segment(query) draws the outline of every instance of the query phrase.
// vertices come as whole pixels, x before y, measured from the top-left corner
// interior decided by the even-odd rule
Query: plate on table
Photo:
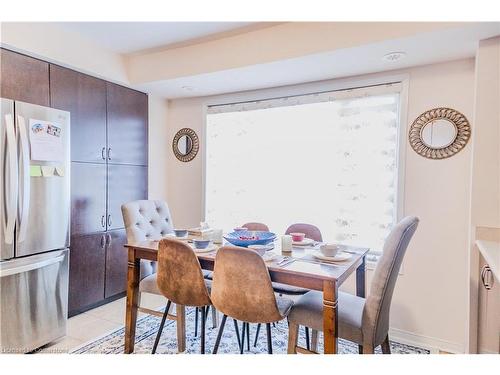
[[[262,257],[262,258],[264,261],[265,262],[269,262],[277,260],[280,256],[279,254],[271,252],[266,252]]]
[[[341,251],[334,256],[332,257],[323,255],[320,251],[315,251],[311,254],[316,258],[324,261],[331,262],[340,262],[345,261],[351,258],[353,254],[342,252]]]
[[[184,237],[178,237],[173,233],[169,233],[165,235],[164,234],[164,238],[172,239],[180,241],[188,241],[189,239],[188,235],[187,235]]]
[[[312,239],[308,238],[305,238],[301,241],[292,241],[292,246],[309,246],[314,244],[316,242]]]
[[[196,248],[192,245],[190,245],[192,249],[193,249],[195,253],[203,253],[215,251],[217,248],[217,246],[213,244],[210,244],[210,245],[203,249],[198,249]]]

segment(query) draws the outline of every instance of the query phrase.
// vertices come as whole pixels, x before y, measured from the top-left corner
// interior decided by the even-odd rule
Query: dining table
[[[273,243],[274,248],[266,253],[264,257],[271,280],[275,282],[323,292],[323,337],[325,354],[338,354],[338,298],[340,286],[355,272],[356,276],[356,296],[365,297],[365,267],[368,248],[340,245],[340,250],[349,255],[349,259],[339,262],[324,261],[315,256],[319,250],[320,243],[316,243],[309,246],[293,246],[291,252],[282,252],[281,244],[279,240]],[[135,334],[138,312],[138,305],[140,274],[140,263],[142,259],[156,262],[157,258],[159,241],[144,241],[133,243],[126,243],[125,248],[128,253],[127,288],[126,295],[125,332],[125,353],[134,353]],[[232,245],[228,243],[214,245],[212,252],[195,252],[200,263],[202,269],[213,271],[217,252],[221,246]],[[190,236],[182,240],[191,244],[193,239],[201,238],[196,236]],[[296,347],[299,352],[302,348]]]

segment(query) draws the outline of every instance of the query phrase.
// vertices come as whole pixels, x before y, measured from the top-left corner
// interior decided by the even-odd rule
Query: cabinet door
[[[105,298],[107,298],[123,292],[126,290],[127,275],[127,264],[128,262],[127,251],[124,247],[126,240],[126,234],[124,229],[111,231],[107,232],[106,265],[105,290]]]
[[[500,287],[499,282],[490,271],[486,272],[483,277],[481,272],[484,266],[487,266],[485,259],[480,255],[480,271],[478,298],[478,353],[488,353],[486,354],[500,353]],[[485,283],[489,285],[489,289],[485,287]]]
[[[7,98],[44,106],[49,106],[49,63],[4,49],[0,49],[1,70],[0,79],[1,97]]]
[[[73,315],[86,307],[96,303],[104,299],[105,255],[105,233],[99,233],[97,234],[71,237],[70,256],[69,289],[69,314]]]
[[[114,165],[108,164],[108,204],[107,211],[108,215],[107,226],[108,230],[124,228],[121,210],[121,205],[128,202],[141,199],[147,199],[147,167],[126,165]]]
[[[105,81],[65,68],[50,64],[50,85],[51,107],[71,112],[71,161],[106,163],[106,85]]]
[[[72,162],[71,165],[71,234],[88,234],[106,230],[106,164],[96,164]]]
[[[147,165],[148,149],[148,100],[146,94],[111,83],[107,83],[107,112],[108,146],[109,153],[108,158],[108,162],[122,164],[143,165]]]

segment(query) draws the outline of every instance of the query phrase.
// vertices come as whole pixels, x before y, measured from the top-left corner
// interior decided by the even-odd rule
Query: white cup
[[[223,230],[221,229],[214,229],[212,230],[211,239],[212,239],[214,243],[222,243],[223,241]]]
[[[339,250],[339,246],[336,244],[325,244],[321,246],[320,245],[320,250],[323,255],[327,257],[332,257],[336,256]]]
[[[288,235],[283,235],[281,238],[281,248],[282,252],[292,252],[292,236]]]

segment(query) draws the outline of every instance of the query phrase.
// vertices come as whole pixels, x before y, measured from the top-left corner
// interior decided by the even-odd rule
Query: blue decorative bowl
[[[204,240],[194,239],[193,242],[195,248],[198,249],[206,249],[209,245],[211,241],[212,240]]]
[[[274,233],[266,231],[240,231],[236,232],[233,232],[226,235],[224,237],[228,242],[236,246],[244,247],[248,247],[250,245],[265,245],[274,241],[276,237]],[[242,239],[239,237],[257,237],[253,239]]]

